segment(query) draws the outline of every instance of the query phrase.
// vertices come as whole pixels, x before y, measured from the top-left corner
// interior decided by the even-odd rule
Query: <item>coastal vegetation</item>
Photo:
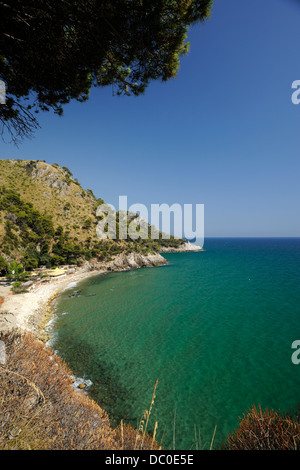
[[[143,255],[160,253],[165,248],[180,248],[186,240],[173,238],[163,239],[161,234],[158,240],[140,238],[136,240],[102,240],[96,237],[96,227],[98,222],[97,207],[105,201],[96,197],[91,189],[84,190],[67,167],[61,167],[57,164],[50,165],[43,161],[0,160],[0,274],[10,283],[14,294],[26,293],[26,281],[37,273],[40,281],[58,266],[78,268],[86,263],[108,263],[119,255]],[[134,450],[143,449],[159,449],[162,444],[156,442],[157,422],[153,430],[148,429],[148,421],[154,404],[156,384],[149,409],[144,412],[136,429],[123,420],[114,428],[105,411],[87,395],[85,390],[80,390],[74,386],[74,378],[70,369],[52,350],[31,334],[14,330],[0,334],[0,339],[6,345],[6,362],[0,364],[1,396],[0,403],[0,449],[51,449],[55,450],[88,449]],[[300,444],[300,414],[283,414],[277,411],[253,407],[244,414],[237,429],[227,437],[221,448],[230,450],[297,449]],[[201,439],[195,430],[194,449],[201,449]],[[0,296],[0,303],[5,306],[6,299]],[[119,217],[117,213],[117,235]]]
[[[26,279],[26,273],[45,265],[48,268],[65,265],[73,265],[80,266],[87,261],[109,261],[121,253],[129,254],[133,252],[145,255],[149,253],[159,253],[162,247],[178,247],[186,241],[172,237],[163,240],[161,232],[159,239],[155,240],[140,237],[136,240],[118,240],[118,213],[117,217],[117,240],[104,240],[97,238],[96,227],[99,220],[96,213],[98,206],[104,202],[102,198],[97,198],[91,189],[84,190],[78,181],[74,179],[71,171],[66,167],[61,168],[58,164],[50,165],[45,162],[36,161],[0,160],[0,273],[15,281]],[[150,235],[150,224],[148,230]]]
[[[1,395],[0,406],[0,450],[78,450],[159,449],[158,443],[141,429],[134,430],[131,426],[121,423],[120,427],[113,429],[110,424],[108,416],[94,401],[87,397],[86,393],[73,386],[74,378],[69,368],[53,351],[28,333],[11,332],[5,335],[0,336],[6,347],[6,359],[5,364],[0,364]]]
[[[6,103],[0,106],[0,134],[6,134],[13,142],[17,142],[30,135],[39,125],[35,113],[52,109],[57,115],[62,115],[64,106],[72,100],[83,102],[87,100],[92,87],[112,86],[115,95],[139,95],[143,93],[150,82],[154,80],[166,81],[176,76],[180,63],[180,58],[187,53],[189,46],[187,35],[189,27],[197,22],[205,20],[210,14],[211,0],[192,1],[176,0],[178,1],[165,0],[157,2],[135,0],[91,1],[79,0],[75,2],[53,2],[39,1],[37,5],[25,0],[20,0],[17,5],[1,2],[0,7],[1,50],[0,57],[0,78],[8,85]]]
[[[154,390],[149,408],[145,410],[136,429],[122,421],[116,427],[112,427],[107,414],[86,394],[85,390],[75,387],[72,372],[59,356],[29,333],[12,332],[0,335],[0,340],[5,343],[6,361],[0,365],[1,394],[0,407],[0,450],[158,450],[162,447],[156,440],[157,421],[152,434],[148,434],[148,421],[155,401],[157,381],[154,386]],[[298,450],[300,443],[300,414],[284,414],[270,410],[253,407],[241,419],[238,427],[221,446],[213,446],[213,438],[210,447],[225,450]],[[195,438],[194,449],[201,450],[201,435],[198,437],[195,429]]]
[[[283,414],[279,411],[269,410],[264,410],[259,406],[253,406],[250,410],[246,412],[240,420],[238,429],[233,433],[228,436],[226,441],[222,447],[225,450],[298,450],[300,443],[300,415],[298,410],[293,413],[287,413]]]

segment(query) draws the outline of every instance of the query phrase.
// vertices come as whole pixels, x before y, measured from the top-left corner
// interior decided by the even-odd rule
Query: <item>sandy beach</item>
[[[47,282],[41,280],[37,282],[30,287],[28,292],[13,295],[11,290],[12,284],[4,279],[0,283],[0,297],[4,299],[4,302],[0,304],[0,333],[13,329],[19,329],[32,332],[36,337],[44,341],[48,340],[49,336],[45,330],[45,325],[50,319],[53,309],[52,302],[59,293],[73,283],[87,278],[96,275],[114,271],[120,271],[145,267],[160,266],[168,263],[159,253],[143,255],[133,252],[127,255],[123,253],[116,256],[113,260],[99,264],[87,263],[81,268],[76,268],[75,272],[71,274],[67,273],[59,277],[55,277]],[[69,267],[65,267],[68,273]]]
[[[5,282],[0,285],[0,296],[4,298],[4,302],[0,306],[0,332],[5,332],[13,329],[17,329],[29,331],[35,334],[39,339],[47,339],[43,333],[43,329],[52,310],[51,303],[59,293],[73,283],[98,274],[104,273],[106,271],[89,271],[82,269],[74,273],[63,276],[58,279],[54,279],[47,283],[38,283],[31,288],[30,292],[12,295],[11,288],[11,283]]]
[[[121,271],[146,267],[162,266],[168,264],[165,258],[159,253],[150,253],[143,255],[133,252],[129,254],[122,253],[114,257],[110,262],[97,263],[87,262],[82,268],[66,267],[61,270],[64,274],[47,281],[41,279],[29,287],[27,293],[12,294],[11,288],[13,284],[4,279],[0,280],[0,300],[4,299],[4,303],[0,303],[0,333],[13,329],[18,329],[32,332],[36,337],[44,341],[48,340],[49,336],[45,329],[46,324],[50,320],[53,309],[52,302],[59,293],[71,284],[95,275],[116,271]],[[179,251],[192,251],[187,244]],[[195,251],[202,250],[199,246],[192,250]],[[76,271],[71,274],[69,268]]]

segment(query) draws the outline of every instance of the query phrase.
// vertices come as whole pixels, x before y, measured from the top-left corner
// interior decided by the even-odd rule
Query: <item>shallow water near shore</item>
[[[56,303],[56,320],[52,327],[53,336],[52,345],[70,366],[75,375],[93,381],[87,393],[107,411],[115,424],[124,419],[136,426],[144,410],[149,407],[155,381],[159,379],[150,420],[149,431],[158,420],[157,440],[167,449],[173,446],[175,416],[175,449],[195,449],[195,427],[198,441],[200,428],[201,443],[197,447],[208,448],[216,425],[215,445],[219,445],[238,424],[238,418],[253,405],[288,411],[299,405],[300,367],[291,362],[291,343],[300,337],[300,239],[208,239],[205,243],[205,252],[171,254],[165,255],[170,265],[160,267],[94,276],[62,292]]]

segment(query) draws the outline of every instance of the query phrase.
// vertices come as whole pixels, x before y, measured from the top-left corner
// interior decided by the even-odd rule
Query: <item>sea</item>
[[[147,432],[152,432],[157,421],[156,441],[165,449],[186,450],[221,448],[228,435],[237,429],[240,420],[253,406],[293,413],[300,404],[300,366],[292,362],[293,342],[300,339],[300,238],[211,238],[205,240],[203,252],[165,254],[169,265],[96,275],[66,289],[56,301],[51,345],[70,367],[75,376],[86,382],[88,395],[109,413],[113,426],[122,420],[138,427],[145,411],[151,409]]]

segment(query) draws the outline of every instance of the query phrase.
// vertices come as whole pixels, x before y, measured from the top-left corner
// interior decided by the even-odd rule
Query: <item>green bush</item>
[[[10,263],[8,270],[7,278],[12,281],[22,281],[26,279],[26,275],[24,272],[24,267],[20,264],[14,261]]]
[[[8,264],[5,259],[1,256],[0,257],[0,273],[2,276],[8,273],[9,266],[8,265]]]

